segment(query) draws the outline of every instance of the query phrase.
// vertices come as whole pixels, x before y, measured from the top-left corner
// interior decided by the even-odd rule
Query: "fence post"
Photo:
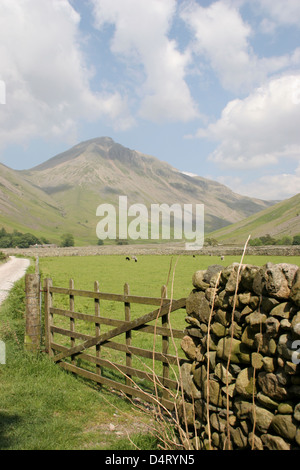
[[[74,303],[75,305],[74,295],[70,294],[69,297],[69,304],[70,312],[74,312]],[[74,317],[70,317],[70,330],[71,332],[75,332],[75,321]],[[72,290],[74,289],[74,280],[72,279],[70,279],[69,284],[69,289]],[[71,348],[75,346],[75,339],[72,335],[71,338]],[[76,365],[76,361],[74,356],[71,356],[71,360],[72,364]]]
[[[167,379],[169,379],[169,364],[166,360],[163,364],[163,387],[164,385],[163,394],[163,398],[168,399],[169,397],[169,393],[167,389]],[[162,336],[162,354],[164,355],[168,354],[169,348],[169,337],[167,336]],[[165,328],[169,328],[169,314],[167,313],[168,314],[162,316],[162,327]],[[161,298],[166,300],[167,296],[167,288],[164,284],[161,289]]]
[[[131,321],[130,304],[131,303],[125,302],[125,319],[126,323]],[[126,353],[126,366],[128,367],[132,367],[132,355],[129,351],[127,352]],[[126,332],[126,346],[129,347],[131,346],[131,340],[132,336],[131,334],[131,330],[130,330]],[[127,282],[124,286],[124,294],[125,296],[130,294],[129,284],[128,286]],[[126,385],[131,386],[132,384],[130,379],[131,375],[127,373],[126,381]]]
[[[26,305],[26,311],[25,315],[26,317],[25,334],[24,345],[26,350],[32,352],[39,352],[41,345],[41,329],[40,306],[40,276],[37,272],[33,274],[26,274],[25,279]]]
[[[100,318],[100,299],[95,298],[94,302],[95,310],[95,316]],[[95,323],[95,334],[96,336],[100,336],[101,332],[100,321],[99,323]],[[96,357],[99,359],[101,355],[101,346],[97,344],[96,347]],[[98,364],[96,364],[96,373],[100,376],[102,375],[101,366]],[[99,293],[99,282],[95,280],[94,285],[94,291],[98,293]]]
[[[44,280],[44,289],[45,295],[44,299],[45,319],[45,347],[46,351],[50,356],[54,356],[54,352],[51,348],[51,344],[53,339],[53,336],[51,332],[51,326],[53,321],[53,317],[50,312],[50,308],[52,307],[52,293],[50,293],[50,287],[52,287],[52,279],[48,278]]]

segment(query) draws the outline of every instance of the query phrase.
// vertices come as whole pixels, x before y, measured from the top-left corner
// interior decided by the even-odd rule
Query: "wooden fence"
[[[167,298],[166,286],[162,287],[160,298],[135,296],[130,295],[129,286],[125,283],[123,295],[99,292],[99,283],[95,282],[93,291],[89,291],[74,289],[74,281],[70,279],[69,288],[56,287],[52,285],[52,279],[45,279],[43,288],[45,311],[45,332],[46,350],[56,363],[66,370],[96,382],[102,385],[122,392],[130,397],[137,397],[148,402],[156,403],[160,402],[171,411],[174,406],[174,393],[178,387],[178,367],[185,359],[179,358],[177,353],[170,354],[170,345],[175,344],[176,339],[181,339],[184,335],[183,331],[170,328],[170,315],[174,312],[185,307],[186,298],[175,300]],[[117,302],[121,306],[123,319],[110,318],[105,315],[105,301]],[[137,339],[141,333],[153,334],[152,349],[146,349],[133,345],[134,337]],[[91,299],[93,314],[75,311],[75,300],[77,298]],[[140,316],[132,315],[132,308],[133,304],[156,306],[154,310]],[[64,296],[69,308],[60,308],[56,303],[57,296]],[[112,349],[118,353],[118,362],[109,359],[109,353]],[[154,370],[156,362],[161,363],[159,376]],[[137,367],[133,366],[133,361],[136,357],[141,365]],[[153,367],[145,366],[146,361]],[[162,348],[157,352],[157,344]],[[63,340],[59,343],[57,337]],[[113,341],[118,337],[119,341]]]

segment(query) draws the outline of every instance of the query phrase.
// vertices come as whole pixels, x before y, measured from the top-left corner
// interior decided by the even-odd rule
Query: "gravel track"
[[[15,282],[22,278],[25,274],[27,269],[31,262],[28,259],[18,258],[11,256],[8,262],[0,266],[0,305],[4,301]]]

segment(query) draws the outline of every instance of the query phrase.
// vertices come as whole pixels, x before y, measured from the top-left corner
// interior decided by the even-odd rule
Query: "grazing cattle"
[[[130,259],[127,255],[126,260],[130,261]]]
[[[136,262],[137,262],[137,258],[134,256],[132,256],[132,259]]]
[[[224,256],[222,254],[221,258],[222,262],[224,260]]]

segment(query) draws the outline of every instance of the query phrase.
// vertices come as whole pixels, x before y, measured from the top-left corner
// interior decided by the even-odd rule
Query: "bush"
[[[300,244],[300,234],[298,240],[297,236],[293,238],[290,236],[286,235],[281,238],[282,239],[277,239],[273,238],[270,234],[265,234],[267,235],[261,236],[258,238],[250,239],[249,244],[251,246],[256,246],[277,245],[288,246],[294,244]],[[296,237],[296,243],[294,243],[295,239]]]
[[[295,235],[293,238],[293,240],[292,244],[295,245],[300,245],[300,233],[299,235]]]
[[[276,245],[281,245],[285,246],[292,245],[293,240],[292,237],[288,236],[283,236],[282,238],[276,241]]]
[[[262,246],[263,244],[260,238],[253,238],[255,239],[250,239],[249,244],[251,246]]]
[[[216,246],[218,245],[218,241],[216,239],[212,238],[207,238],[206,240],[205,238],[205,243],[209,246]]]
[[[74,238],[72,234],[68,233],[67,233],[63,235],[62,235],[61,239],[62,237],[61,247],[70,247],[74,246]]]
[[[270,235],[271,234],[267,234],[264,236],[259,237],[262,242],[263,245],[275,245],[276,241],[277,240]]]
[[[30,233],[26,233],[24,234],[16,230],[15,229],[12,233],[8,233],[3,227],[0,231],[0,248],[13,248],[17,247],[22,248],[27,248],[32,245],[41,244],[41,240],[34,235]]]

